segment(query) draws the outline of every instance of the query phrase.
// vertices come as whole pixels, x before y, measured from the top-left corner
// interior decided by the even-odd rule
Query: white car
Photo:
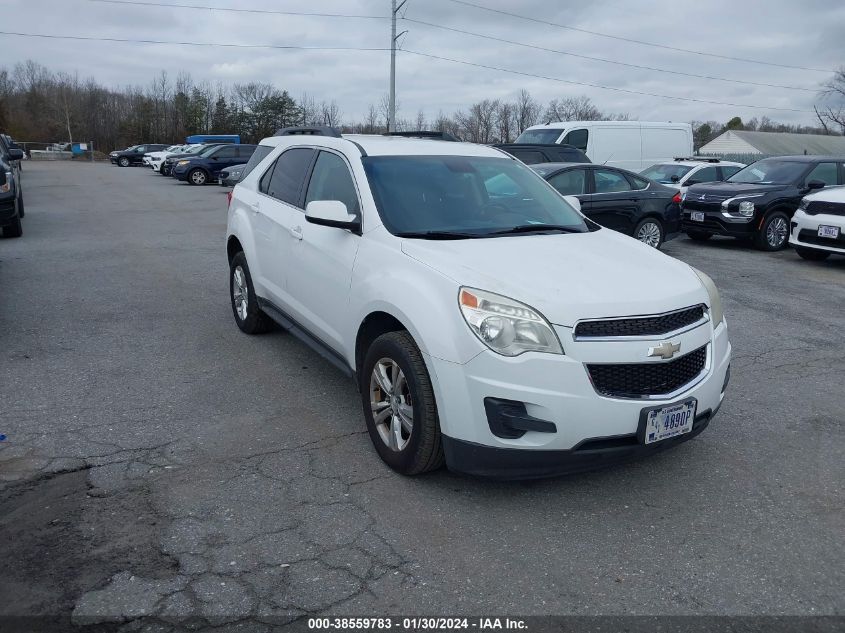
[[[453,470],[481,476],[528,478],[585,470],[659,451],[700,434],[722,404],[729,375],[731,346],[718,292],[709,276],[644,244],[589,221],[529,167],[499,150],[481,145],[386,136],[344,135],[331,131],[291,129],[260,142],[256,164],[233,190],[228,211],[227,244],[232,309],[237,326],[249,335],[267,331],[275,322],[296,335],[357,381],[370,436],[382,460],[401,474],[418,474],[446,464]]]
[[[820,191],[808,195],[803,198],[798,209],[792,216],[789,242],[801,257],[808,260],[824,260],[831,254],[845,255],[845,187],[828,187]]]
[[[714,158],[693,158],[677,158],[670,162],[657,163],[641,171],[641,175],[665,185],[677,188],[682,195],[686,193],[689,186],[700,183],[725,181],[747,165],[737,162],[724,161]]]
[[[204,146],[201,144],[195,144],[191,145],[180,145],[171,147],[164,151],[149,153],[149,165],[153,171],[163,173],[162,166],[167,157],[191,152]]]

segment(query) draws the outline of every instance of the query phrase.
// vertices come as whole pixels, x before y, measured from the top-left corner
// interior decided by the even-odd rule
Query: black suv
[[[121,151],[112,152],[109,156],[111,163],[122,167],[126,167],[137,164],[142,164],[144,153],[159,151],[167,149],[170,145],[164,144],[146,144],[131,147]]]
[[[21,219],[24,215],[24,207],[20,175],[20,162],[24,157],[23,151],[8,141],[6,135],[0,135],[0,224],[4,237],[20,237],[22,233]]]
[[[496,144],[492,146],[512,155],[528,165],[544,163],[587,163],[591,162],[584,152],[574,146],[565,144],[538,144],[511,143],[507,144]]]
[[[749,165],[723,182],[705,183],[690,186],[682,199],[682,228],[692,240],[703,241],[714,235],[722,235],[753,240],[758,248],[769,251],[779,250],[787,245],[790,219],[800,203],[802,197],[813,190],[845,183],[845,156],[811,156],[804,155],[767,158]]]

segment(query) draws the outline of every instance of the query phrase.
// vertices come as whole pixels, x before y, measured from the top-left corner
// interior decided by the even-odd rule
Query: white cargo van
[[[693,152],[693,139],[691,125],[685,123],[627,121],[564,121],[529,127],[516,139],[516,143],[551,144],[570,144],[585,152],[593,163],[616,166],[637,172],[658,162],[670,161],[679,156],[691,156]]]

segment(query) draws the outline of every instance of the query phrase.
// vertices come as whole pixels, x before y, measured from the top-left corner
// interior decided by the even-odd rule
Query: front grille
[[[835,239],[818,236],[817,230],[806,229],[802,229],[799,233],[798,237],[799,241],[803,243],[814,244],[822,246],[827,246],[833,248],[845,248],[845,233],[840,229],[839,237]]]
[[[655,316],[586,321],[577,324],[574,333],[576,338],[616,337],[635,336],[654,336],[670,333],[695,323],[704,317],[704,305],[699,305],[690,308]]]
[[[587,369],[594,387],[600,394],[611,397],[632,398],[669,394],[679,389],[693,380],[704,370],[706,362],[706,345],[679,358],[666,362],[627,364],[587,364]]]
[[[845,204],[816,200],[814,201],[809,201],[806,209],[804,210],[806,214],[810,215],[823,214],[845,216]]]

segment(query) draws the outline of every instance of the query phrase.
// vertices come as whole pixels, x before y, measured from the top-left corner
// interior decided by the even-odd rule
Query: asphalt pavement
[[[402,478],[382,464],[370,443],[354,384],[289,334],[248,337],[236,328],[229,304],[225,248],[226,190],[217,186],[193,187],[139,168],[119,168],[104,164],[27,162],[23,171],[27,207],[22,239],[0,239],[0,435],[0,531],[4,564],[0,566],[0,615],[41,615],[39,630],[67,630],[68,624],[125,623],[154,627],[221,625],[260,631],[309,614],[496,614],[843,615],[845,576],[845,437],[845,256],[818,263],[802,261],[794,252],[760,253],[739,242],[717,239],[701,244],[679,237],[664,250],[710,274],[721,290],[735,352],[728,400],[709,428],[696,439],[646,461],[577,476],[515,484],[475,480],[442,471],[418,478]]]

